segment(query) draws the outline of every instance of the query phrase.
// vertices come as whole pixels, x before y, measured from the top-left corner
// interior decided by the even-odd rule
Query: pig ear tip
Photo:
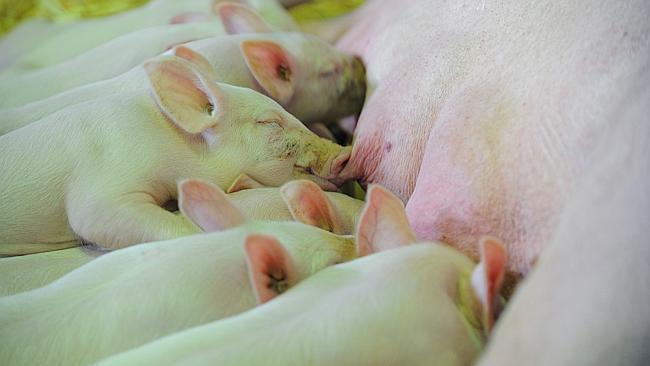
[[[149,60],[143,63],[143,67],[147,73],[149,73],[153,71],[156,68],[157,62],[153,60]]]
[[[172,48],[172,52],[176,55],[178,56],[180,54],[187,53],[189,50],[186,46],[182,45],[177,45]]]
[[[249,39],[245,39],[240,42],[240,47],[247,50],[248,49],[259,46],[267,44],[271,44],[274,42],[270,41],[263,40]]]
[[[373,184],[369,185],[367,193],[369,197],[374,200],[380,200],[387,196],[388,196],[389,192],[387,189],[380,185],[376,184]]]
[[[186,188],[191,186],[192,182],[190,178],[186,178],[179,181],[178,182],[179,191],[181,189],[186,189]]]
[[[320,189],[316,183],[312,181],[305,179],[296,179],[287,182],[283,184],[280,188],[281,193],[282,192],[286,192],[292,189],[301,188],[311,188],[315,187]]]
[[[186,186],[190,187],[202,183],[202,181],[196,178],[183,178],[185,179],[180,180],[178,184],[180,186]]]
[[[299,180],[295,180],[294,186],[304,189],[306,189],[314,191],[320,191],[322,190],[320,186],[314,182],[310,180],[305,179],[301,179]]]
[[[183,200],[184,195],[186,197],[195,196],[200,189],[200,186],[204,185],[203,182],[196,179],[186,179],[179,182],[178,184],[179,200]]]
[[[222,18],[228,18],[234,14],[235,15],[241,14],[242,12],[247,13],[254,12],[253,10],[247,3],[236,0],[230,0],[223,2],[224,1],[213,0],[213,11],[224,20],[228,20]]]
[[[279,189],[280,193],[284,196],[288,194],[291,190],[293,185],[292,182],[294,181],[289,181],[282,185]]]
[[[498,238],[494,236],[490,235],[485,235],[480,238],[480,246],[483,251],[488,250],[497,250],[501,253],[505,254],[506,250],[504,245],[502,241]]]
[[[215,14],[218,15],[225,15],[224,13],[228,11],[228,6],[229,8],[231,4],[227,2],[223,2],[218,0],[213,0],[213,9]]]

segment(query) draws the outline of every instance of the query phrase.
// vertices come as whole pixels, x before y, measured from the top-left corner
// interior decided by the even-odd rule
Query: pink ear
[[[388,190],[378,185],[371,185],[366,196],[366,204],[360,216],[357,228],[357,232],[356,236],[358,257],[410,244],[416,242],[416,238],[409,225],[402,202]]]
[[[227,190],[226,193],[232,193],[247,189],[257,188],[261,188],[266,187],[246,174],[242,173],[235,180]]]
[[[339,217],[332,206],[331,202],[324,192],[316,183],[306,180],[296,180],[284,184],[280,190],[282,197],[294,219],[297,221],[310,225],[338,234],[344,234],[343,226]]]
[[[214,80],[217,80],[217,76],[215,72],[214,68],[207,59],[200,54],[196,52],[185,46],[180,45],[174,48],[173,52],[175,56],[179,57],[186,60],[192,64],[204,74],[210,77]]]
[[[210,183],[197,179],[188,179],[181,181],[178,185],[178,204],[181,212],[189,219],[205,232],[219,231],[238,226],[242,224],[245,220],[241,213],[228,199],[221,189]]]
[[[248,235],[245,240],[244,246],[250,281],[258,304],[262,304],[272,299],[287,290],[293,276],[293,270],[291,260],[283,246],[273,237],[264,235]]]
[[[188,23],[201,22],[209,20],[209,17],[204,13],[196,11],[191,12],[186,12],[178,14],[174,16],[170,19],[170,24],[184,24]]]
[[[242,42],[240,46],[243,56],[250,71],[258,83],[264,90],[266,94],[279,103],[284,105],[290,101],[294,94],[293,73],[293,65],[288,54],[282,47],[275,43],[270,41],[263,41],[247,40]]]
[[[249,6],[232,2],[222,2],[214,5],[214,11],[220,18],[228,35],[229,34],[262,33],[272,32],[271,27],[251,8]]]
[[[472,275],[472,286],[483,307],[483,322],[486,330],[490,330],[493,326],[495,314],[495,309],[505,272],[505,268],[507,260],[507,253],[501,241],[493,237],[485,236],[479,240],[479,244],[481,252],[481,261],[475,268]]]
[[[148,77],[153,96],[160,110],[177,126],[186,132],[192,134],[199,134],[216,125],[225,113],[225,96],[217,84],[213,82],[189,63],[177,57],[158,59],[147,62],[143,65]]]

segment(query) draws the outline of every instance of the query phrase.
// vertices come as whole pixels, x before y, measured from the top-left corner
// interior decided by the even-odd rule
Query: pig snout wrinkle
[[[348,147],[340,154],[332,159],[329,165],[329,174],[326,169],[324,172],[325,174],[324,178],[330,180],[334,180],[339,177],[339,175],[344,169],[346,167],[351,155],[351,148]]]

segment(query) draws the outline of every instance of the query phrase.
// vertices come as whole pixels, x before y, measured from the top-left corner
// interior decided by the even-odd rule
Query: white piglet
[[[15,34],[11,33],[0,43],[0,47],[9,54],[0,57],[0,67],[9,66],[8,73],[19,73],[26,70],[40,68],[62,62],[128,33],[152,27],[181,23],[194,23],[213,19],[213,7],[219,0],[153,0],[142,6],[110,16],[98,17],[60,24],[39,20],[30,20],[26,27],[18,27]],[[238,0],[237,2],[253,7],[275,30],[293,31],[297,29],[297,25],[284,9],[276,4],[274,0]]]
[[[48,284],[69,272],[91,261],[106,252],[89,246],[87,247],[77,247],[60,250],[5,258],[0,258],[0,297],[14,294],[34,289]]]
[[[215,19],[209,22],[204,22],[184,24],[164,25],[147,28],[123,35],[70,59],[56,64],[15,75],[5,75],[0,78],[0,107],[4,108],[19,107],[31,102],[40,100],[76,87],[118,76],[150,58],[156,56],[177,45],[199,39],[227,34],[218,20]]]
[[[243,189],[241,176],[228,190],[228,196],[235,206],[241,210],[247,218],[258,220],[270,220],[275,221],[294,220],[313,225],[337,234],[353,234],[358,216],[363,206],[364,202],[341,193],[333,192],[325,192],[314,182],[306,180],[296,180],[285,183],[281,188],[269,187],[262,187],[247,189]]]
[[[468,365],[478,356],[492,323],[506,259],[505,249],[496,239],[486,237],[481,240],[482,258],[477,266],[468,258],[452,248],[438,243],[424,243],[397,248],[414,240],[400,200],[376,186],[370,189],[367,203],[358,226],[357,245],[361,255],[374,251],[382,252],[323,270],[265,305],[239,315],[174,334],[104,361],[99,365],[173,365],[177,364],[212,365]]]
[[[179,185],[181,210],[206,231],[219,231],[166,241],[144,244],[108,253],[45,287],[0,299],[0,364],[13,365],[53,364],[72,365],[89,364],[116,353],[130,349],[155,339],[187,328],[237,314],[269,300],[323,268],[355,257],[355,246],[351,236],[339,236],[314,227],[294,222],[247,221],[219,188],[198,180],[187,180]]]
[[[252,90],[216,83],[194,65],[175,56],[166,56],[145,65],[151,88],[109,96],[70,107],[19,130],[0,137],[0,254],[13,255],[60,249],[75,246],[77,237],[104,247],[117,248],[143,242],[169,239],[198,232],[195,227],[160,206],[176,198],[176,181],[185,177],[203,178],[225,189],[242,173],[268,186],[278,186],[292,179],[309,179],[330,190],[337,188],[327,180],[335,178],[345,165],[350,150],[318,137],[272,100]]]
[[[30,71],[0,76],[0,107],[6,108],[23,106],[27,103],[43,99],[76,87],[118,76],[150,58],[156,56],[177,45],[210,37],[227,35],[223,22],[228,22],[228,28],[242,27],[234,23],[244,21],[256,24],[257,29],[266,32],[276,30],[266,22],[252,8],[242,5],[224,3],[215,7],[215,12],[221,16],[204,21],[197,21],[160,25],[137,30],[120,36],[76,56],[56,64]],[[227,10],[220,10],[224,6]]]
[[[215,80],[233,85],[254,89],[274,99],[289,112],[305,123],[313,123],[331,120],[360,112],[366,92],[365,69],[358,59],[339,51],[316,37],[298,33],[270,32],[268,26],[249,8],[235,4],[221,4],[217,10],[229,36],[212,38],[188,43],[169,52],[213,68]],[[148,87],[147,76],[142,66],[138,66],[116,77],[71,89],[59,94],[21,106],[3,109],[0,115],[0,134],[4,134],[38,120],[69,106],[118,92],[125,92]],[[109,77],[107,68],[93,68],[88,72],[97,80]],[[54,82],[56,89],[69,81]],[[70,69],[77,71],[86,67],[82,64]],[[58,73],[51,76],[55,79],[64,77]],[[73,76],[86,79],[91,75]]]
[[[323,229],[336,234],[353,234],[354,225],[364,202],[336,192],[325,192],[313,182],[306,180],[295,180],[284,184],[281,188],[274,187],[247,189],[227,194],[228,201],[239,210],[246,220],[257,221],[296,221]],[[0,297],[26,291],[49,284],[69,272],[87,263],[106,252],[92,246],[85,246],[54,251],[4,258],[0,258],[0,276],[3,280],[0,284]],[[238,179],[236,186],[242,189],[242,179]]]

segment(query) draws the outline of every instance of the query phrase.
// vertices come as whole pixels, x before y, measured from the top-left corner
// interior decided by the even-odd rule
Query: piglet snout
[[[343,170],[347,164],[350,159],[351,153],[351,147],[345,147],[340,154],[333,158],[331,163],[328,176],[325,178],[329,180],[336,178]]]

